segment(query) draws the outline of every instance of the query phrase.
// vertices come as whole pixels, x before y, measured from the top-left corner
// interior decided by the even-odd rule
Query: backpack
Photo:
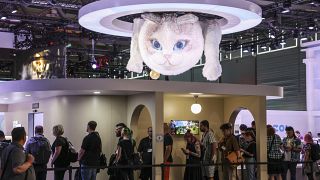
[[[68,156],[68,161],[73,163],[76,162],[77,162],[78,158],[78,154],[73,145],[69,140],[66,139],[68,138],[65,138],[67,142],[68,148],[68,154],[67,158]]]
[[[311,154],[310,154],[312,161],[315,161],[320,160],[320,148],[319,144],[312,144],[311,147]]]
[[[5,142],[0,142],[0,158],[1,158],[3,150],[11,143]]]
[[[28,144],[30,153],[34,156],[35,160],[34,159],[34,164],[47,164],[49,161],[51,153],[50,145],[46,139],[41,137],[32,137],[33,141],[32,141]]]

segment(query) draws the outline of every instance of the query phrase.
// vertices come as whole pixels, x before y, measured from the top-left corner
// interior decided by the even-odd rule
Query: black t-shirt
[[[255,141],[253,141],[249,143],[247,149],[246,147],[245,151],[250,152],[248,153],[255,155],[253,157],[256,158],[256,145]],[[247,157],[251,157],[253,156],[250,156],[244,153],[244,155],[242,156]]]
[[[52,145],[52,151],[53,155],[55,152],[55,148],[60,146],[62,147],[61,151],[59,155],[53,164],[56,166],[54,167],[66,167],[70,165],[70,163],[67,159],[69,146],[67,141],[64,137],[58,136],[55,140]]]
[[[118,146],[122,147],[121,148],[121,156],[118,162],[119,164],[124,165],[128,165],[128,160],[132,158],[134,151],[131,140],[123,139],[119,141]]]
[[[168,133],[164,135],[164,154],[165,152],[166,146],[167,146],[171,145],[172,147],[173,143],[173,140],[170,134]],[[165,161],[169,162],[173,162],[173,159],[171,154],[172,152],[172,150],[171,150],[169,158],[166,160]]]
[[[81,159],[81,164],[89,166],[99,166],[100,164],[99,157],[100,159],[101,147],[101,139],[98,133],[99,132],[92,132],[86,136],[85,137],[83,140],[81,147],[81,148],[85,150],[84,154]]]
[[[143,138],[140,142],[140,143],[138,147],[138,152],[142,153],[142,159],[144,164],[152,164],[152,139],[148,138],[150,137],[147,137]]]

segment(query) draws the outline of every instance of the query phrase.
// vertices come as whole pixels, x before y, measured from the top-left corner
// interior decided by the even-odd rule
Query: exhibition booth
[[[153,164],[159,164],[163,163],[163,123],[182,120],[195,122],[208,119],[218,141],[222,137],[219,128],[223,122],[230,122],[231,116],[243,109],[249,110],[255,119],[257,128],[257,143],[258,161],[263,162],[267,161],[266,152],[266,97],[282,97],[283,91],[281,87],[226,84],[173,82],[161,81],[133,80],[89,79],[52,79],[50,80],[37,80],[4,82],[0,83],[1,110],[4,114],[4,120],[2,124],[5,134],[9,135],[14,126],[22,126],[28,128],[28,114],[37,114],[33,126],[38,123],[43,124],[46,136],[53,143],[52,126],[62,124],[65,129],[64,135],[70,139],[78,150],[86,133],[86,126],[88,121],[95,120],[98,124],[97,130],[101,135],[103,146],[103,152],[109,157],[114,152],[117,142],[114,131],[117,123],[124,122],[134,131],[134,139],[138,142],[147,135],[147,128],[153,126]],[[173,152],[173,157],[175,165],[185,163],[185,157],[181,151],[185,144],[183,136],[178,133],[172,137],[174,141]],[[174,179],[182,179],[184,168],[172,168],[171,175]],[[199,114],[194,114],[189,107],[196,102],[202,107]],[[266,167],[260,166],[259,175],[263,180],[266,176]],[[160,179],[161,173],[160,168],[155,168],[154,173],[155,179]],[[104,179],[106,175],[104,171],[98,175],[99,179]],[[33,104],[36,111],[31,109]],[[196,94],[198,98],[194,99]]]

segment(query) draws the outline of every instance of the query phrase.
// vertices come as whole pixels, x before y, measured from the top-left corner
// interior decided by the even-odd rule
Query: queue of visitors
[[[63,180],[66,171],[72,162],[79,162],[80,170],[76,172],[75,180],[95,180],[100,166],[106,166],[106,162],[105,157],[102,153],[102,141],[99,134],[96,130],[97,124],[94,120],[87,123],[87,129],[88,135],[84,137],[79,152],[75,151],[71,143],[67,138],[63,136],[64,130],[62,125],[57,125],[53,127],[52,132],[55,137],[54,141],[51,146],[48,139],[43,135],[44,131],[42,126],[35,126],[35,136],[30,138],[26,143],[26,130],[22,127],[14,128],[11,133],[12,137],[12,144],[5,139],[4,133],[0,130],[0,143],[1,167],[0,180],[45,180],[47,177],[47,165],[51,157],[51,167],[55,167],[54,174],[54,180]],[[223,137],[218,141],[213,130],[211,129],[208,120],[200,121],[200,130],[203,134],[200,140],[188,130],[184,137],[186,144],[186,148],[181,148],[182,152],[186,157],[186,163],[190,165],[198,165],[202,164],[202,166],[186,166],[184,174],[184,180],[215,180],[219,179],[218,168],[215,163],[222,162],[222,176],[224,180],[235,180],[240,179],[237,169],[238,163],[245,163],[245,176],[241,175],[246,180],[257,180],[257,174],[255,162],[257,162],[255,122],[250,125],[253,127],[248,127],[244,124],[240,125],[240,134],[236,136],[233,133],[233,126],[229,123],[222,124],[220,127]],[[303,164],[303,172],[308,178],[308,180],[315,180],[320,179],[319,161],[320,159],[320,145],[314,142],[310,133],[306,134],[302,139],[299,131],[294,131],[294,128],[289,126],[285,129],[287,136],[282,140],[271,125],[267,125],[267,141],[268,175],[270,180],[286,180],[288,170],[290,173],[290,180],[296,180],[296,174],[297,164],[301,161],[308,162]],[[137,154],[135,150],[136,143],[132,136],[133,132],[123,123],[116,124],[115,133],[116,137],[119,138],[117,146],[110,158],[109,163],[110,167],[125,166],[125,168],[108,168],[109,180],[134,180],[134,170],[140,169],[139,178],[143,180],[152,180],[152,167],[147,167],[139,168],[139,165],[152,165],[153,150],[152,143],[152,126],[147,129],[147,136],[138,143]],[[164,124],[163,149],[164,164],[169,166],[164,167],[164,180],[170,180],[170,166],[173,162],[172,150],[174,146],[170,128],[168,124]],[[221,159],[218,161],[218,151],[220,151]],[[299,157],[302,153],[302,159]]]

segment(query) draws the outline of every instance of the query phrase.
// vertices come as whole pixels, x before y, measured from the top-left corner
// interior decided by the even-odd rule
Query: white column
[[[302,61],[306,64],[306,97],[307,105],[308,121],[307,119],[308,125],[308,129],[315,135],[319,130],[316,125],[319,124],[316,121],[320,119],[320,96],[320,72],[319,74],[320,68],[320,41],[316,41],[314,42],[305,43],[301,45],[304,49],[302,51],[306,52],[306,57],[307,58]]]

